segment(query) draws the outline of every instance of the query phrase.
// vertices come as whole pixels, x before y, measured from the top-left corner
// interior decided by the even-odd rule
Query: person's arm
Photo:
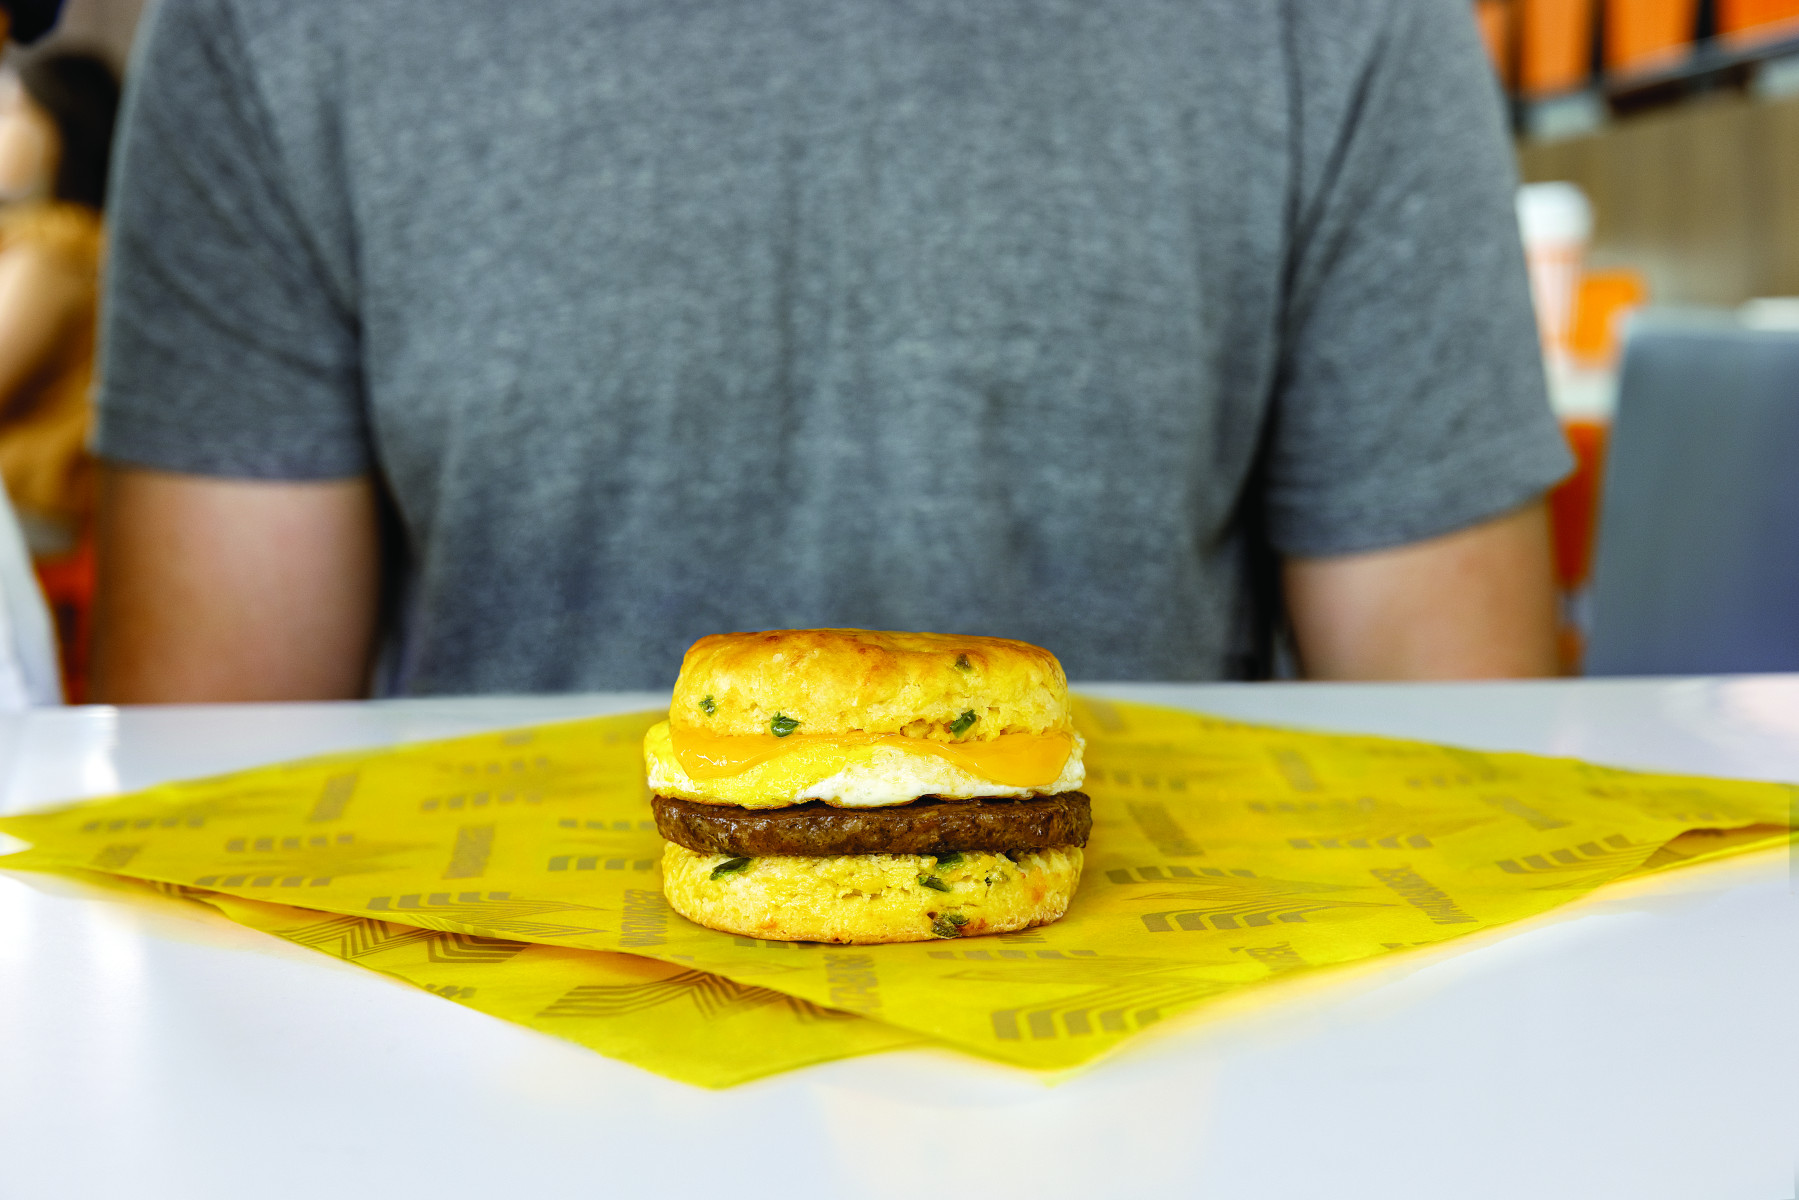
[[[1322,679],[1457,679],[1541,676],[1556,673],[1556,615],[1547,516],[1539,501],[1510,514],[1446,535],[1388,549],[1330,557],[1288,559],[1283,570],[1287,603],[1301,667],[1306,677]]]
[[[99,577],[92,687],[94,700],[109,703],[245,701],[357,698],[366,695],[381,583],[374,488],[366,478],[313,482],[264,482],[201,477],[113,466],[103,470],[98,527]]]
[[[113,468],[102,479],[94,694],[113,702],[285,699],[358,696],[367,693],[379,587],[377,507],[370,477],[374,456],[362,374],[359,299],[346,194],[310,149],[290,158],[284,115],[305,123],[313,107],[273,104],[261,72],[282,63],[286,18],[275,10],[214,0],[157,0],[140,27],[118,135],[108,208],[108,257],[94,451]],[[319,91],[317,112],[335,111],[336,94]]]
[[[12,408],[26,388],[54,358],[72,324],[92,298],[92,285],[49,250],[30,245],[17,245],[0,254],[0,421],[12,415]]]

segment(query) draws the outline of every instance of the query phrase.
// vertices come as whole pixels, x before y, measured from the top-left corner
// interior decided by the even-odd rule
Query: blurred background
[[[1789,479],[1799,465],[1799,0],[1470,0],[1513,126],[1522,181],[1518,205],[1552,398],[1580,465],[1552,499],[1557,568],[1563,595],[1562,663],[1567,674],[1646,674],[1799,669],[1799,492]],[[93,156],[95,129],[110,130],[106,75],[123,72],[146,0],[69,0],[58,30],[32,47],[8,49],[0,74],[0,467],[23,533],[24,557],[48,601],[65,697],[82,699],[92,590],[91,486],[82,458],[102,244],[100,206],[67,178],[70,160]],[[15,633],[32,618],[12,612]]]
[[[1798,442],[1792,413],[1799,404],[1799,127],[1799,0],[1478,0],[1475,11],[1498,78],[1509,99],[1522,179],[1519,208],[1552,397],[1581,466],[1553,498],[1558,573],[1564,592],[1563,663],[1569,673],[1649,674],[1799,669],[1799,570],[1793,565],[1799,494],[1786,480]]]
[[[16,521],[0,522],[0,639],[12,650],[0,658],[0,707],[84,696],[94,578],[92,538],[93,472],[85,447],[91,412],[99,281],[104,258],[103,205],[121,76],[144,6],[144,0],[69,0],[55,29],[25,49],[9,44],[0,65],[0,477]],[[46,605],[29,592],[35,577]],[[20,36],[35,35],[27,16]]]

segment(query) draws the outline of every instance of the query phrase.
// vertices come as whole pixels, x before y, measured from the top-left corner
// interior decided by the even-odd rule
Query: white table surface
[[[1207,1196],[1249,1200],[1427,1197],[1433,1200],[1786,1200],[1799,1195],[1799,905],[1788,855],[1776,851],[1619,886],[1544,917],[1293,989],[1222,1016],[1174,1018],[1101,1065],[1060,1084],[944,1051],[907,1051],[829,1064],[714,1093],[670,1081],[239,926],[193,904],[131,901],[45,875],[0,871],[0,1200],[84,1198],[623,1197],[633,1196],[934,1198]],[[1274,722],[1587,757],[1626,766],[1799,781],[1799,676],[1446,686],[1089,686],[1090,691]],[[660,698],[638,695],[135,710],[67,709],[0,718],[0,812],[306,754],[650,706]]]

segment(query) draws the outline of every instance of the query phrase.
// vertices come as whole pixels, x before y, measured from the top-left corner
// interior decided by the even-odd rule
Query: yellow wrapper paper
[[[843,947],[760,942],[704,930],[669,912],[657,886],[661,844],[650,819],[638,743],[660,712],[605,718],[296,762],[0,821],[34,848],[0,864],[40,869],[85,868],[204,890],[234,918],[438,990],[470,1004],[676,1077],[717,1086],[794,1065],[928,1038],[1020,1066],[1056,1069],[1080,1065],[1168,1015],[1272,978],[1437,942],[1548,910],[1626,875],[1788,838],[1794,787],[1641,773],[1567,760],[1252,726],[1189,713],[1087,699],[1078,703],[1095,817],[1083,883],[1063,922],[1018,934],[902,945]],[[463,938],[414,939],[379,962],[357,948],[405,937],[404,926]],[[819,1010],[866,1015],[871,1021],[832,1020]],[[577,1011],[594,1023],[574,1031],[564,1017]]]
[[[709,1087],[723,1087],[818,1062],[920,1044],[927,1039],[853,1014],[824,1009],[799,998],[637,955],[581,950],[440,931],[253,900],[173,885],[64,869],[61,873],[123,889],[147,889],[211,906],[235,922],[411,984],[472,1009],[550,1033],[672,1078]]]

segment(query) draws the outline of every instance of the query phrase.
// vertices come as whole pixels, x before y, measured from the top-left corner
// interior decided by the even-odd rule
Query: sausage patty
[[[651,803],[662,837],[694,851],[740,857],[849,855],[879,853],[939,855],[954,851],[1008,852],[1085,845],[1092,825],[1088,795],[1074,791],[1024,799],[953,800],[925,798],[903,805],[873,808],[840,808],[817,801],[783,808],[753,809],[655,796]]]

